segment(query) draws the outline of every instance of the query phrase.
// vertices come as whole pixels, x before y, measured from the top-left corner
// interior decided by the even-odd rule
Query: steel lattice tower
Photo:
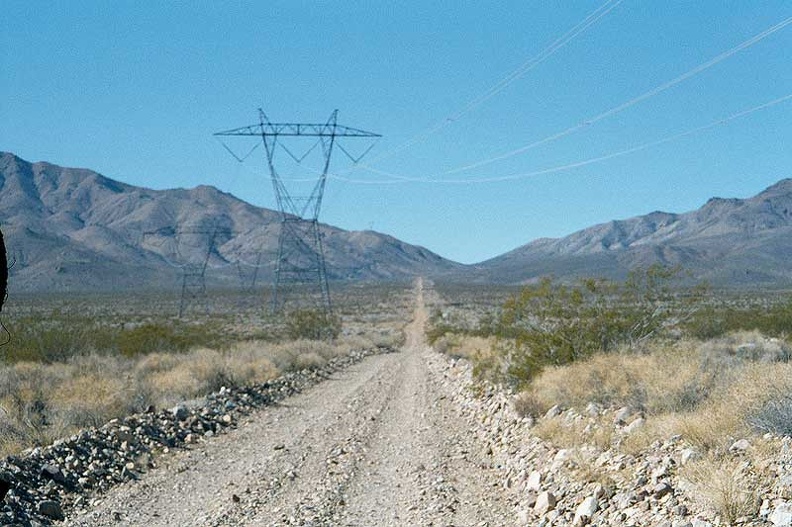
[[[331,157],[335,146],[356,163],[368,150],[356,159],[337,142],[338,138],[377,138],[381,135],[336,124],[338,109],[332,113],[328,121],[322,124],[286,123],[272,123],[259,108],[259,124],[252,125],[216,133],[215,136],[250,136],[260,138],[265,149],[267,161],[276,200],[280,214],[281,228],[279,236],[272,301],[272,311],[280,311],[286,305],[286,297],[291,294],[296,296],[300,289],[318,296],[321,308],[327,315],[332,311],[326,266],[322,243],[322,235],[318,219],[322,203]],[[275,165],[276,146],[281,146],[293,160],[299,163],[313,150],[317,143],[321,146],[323,163],[310,193],[306,196],[297,196],[290,193],[283,178],[279,174]],[[316,137],[318,142],[301,157],[297,157],[284,145],[284,137]],[[243,161],[229,149],[230,153],[239,161]]]
[[[230,237],[230,229],[215,226],[209,229],[205,228],[178,229],[174,227],[165,227],[155,231],[143,233],[143,240],[149,237],[172,237],[175,244],[174,250],[176,261],[170,261],[165,255],[161,255],[169,265],[182,270],[181,293],[178,316],[182,318],[185,314],[190,304],[201,301],[208,312],[207,292],[205,275],[212,253],[217,253],[217,240],[219,236]],[[196,254],[184,254],[181,247],[187,245],[184,239],[189,237],[196,238],[196,241],[200,241],[200,246],[193,246],[191,253],[198,253],[201,257],[200,261],[187,261]],[[206,239],[206,249],[204,253],[200,248],[203,244]]]

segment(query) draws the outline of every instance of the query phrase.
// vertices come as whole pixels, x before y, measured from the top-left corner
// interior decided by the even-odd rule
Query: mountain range
[[[254,275],[262,281],[272,280],[280,222],[278,212],[252,205],[208,185],[189,189],[153,190],[120,183],[87,169],[65,168],[44,162],[30,163],[10,153],[0,153],[0,224],[5,235],[11,268],[10,287],[20,290],[41,291],[75,291],[176,288],[180,286],[184,267],[201,264],[209,256],[206,274],[207,284],[232,287],[251,284]],[[347,231],[326,225],[320,225],[329,278],[333,280],[397,281],[418,275],[433,276],[456,271],[464,266],[444,259],[428,250],[402,242],[390,236],[370,231]]]
[[[792,278],[792,179],[784,179],[755,196],[747,199],[712,198],[699,209],[681,214],[654,212],[629,219],[612,221],[582,230],[560,239],[539,239],[478,265],[479,281],[496,280],[507,282],[520,282],[550,274],[563,278],[586,276],[600,276],[613,279],[623,279],[631,269],[658,263],[671,266],[681,265],[695,280],[704,280],[718,287],[788,287]]]
[[[278,212],[257,207],[208,185],[189,189],[153,190],[121,183],[87,169],[66,168],[45,162],[30,163],[10,153],[0,153],[0,220],[12,264],[10,283],[12,291],[80,291],[179,288],[184,267],[200,264],[208,256],[206,278],[209,285],[232,287],[249,284],[255,275],[261,282],[272,280],[280,222]],[[449,261],[425,248],[408,244],[388,235],[371,231],[348,231],[327,225],[320,225],[329,278],[338,281],[392,282],[408,280],[419,275],[437,280],[488,283],[525,283],[550,274],[563,281],[591,275],[621,280],[633,268],[657,263],[683,266],[693,277],[724,287],[787,287],[792,275],[792,180],[784,179],[748,200],[714,198],[695,211],[677,214],[662,212],[596,225],[559,239],[538,239],[495,258],[471,266]]]

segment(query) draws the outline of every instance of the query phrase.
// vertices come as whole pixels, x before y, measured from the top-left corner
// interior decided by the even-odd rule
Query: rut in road
[[[424,327],[427,317],[423,301],[423,284],[417,281],[414,319],[406,329],[406,342],[402,351],[370,357],[275,407],[260,410],[237,429],[167,458],[161,467],[108,493],[95,508],[65,522],[71,526],[137,525],[158,526],[387,525],[511,525],[511,510],[497,484],[496,472],[484,448],[474,437],[459,410],[446,396],[442,376],[442,359],[425,344]]]

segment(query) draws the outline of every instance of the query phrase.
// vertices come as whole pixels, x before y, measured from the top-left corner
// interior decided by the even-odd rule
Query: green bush
[[[609,352],[623,345],[634,346],[665,331],[671,322],[689,317],[702,290],[694,289],[685,297],[675,294],[671,286],[681,273],[679,269],[656,265],[633,271],[623,284],[587,278],[576,285],[555,284],[551,279],[544,279],[537,285],[525,287],[521,292],[506,301],[497,320],[490,324],[496,337],[493,356],[501,363],[481,365],[478,370],[491,372],[498,369],[505,372],[503,381],[509,384],[519,385],[527,383],[546,366],[567,364],[600,352]]]
[[[129,357],[156,352],[182,352],[196,346],[224,347],[231,339],[218,324],[189,324],[178,321],[149,322],[129,328],[104,323],[101,317],[93,318],[53,313],[48,316],[32,316],[16,319],[9,325],[12,339],[2,351],[2,359],[7,363],[24,362],[42,362],[46,363],[63,362],[72,357],[95,353],[102,355],[120,354]]]
[[[710,305],[700,310],[684,324],[684,329],[688,334],[701,340],[706,340],[718,337],[741,330],[756,330],[767,336],[782,338],[792,335],[792,302],[787,300],[765,305],[736,306],[732,305]]]
[[[149,323],[127,330],[121,331],[117,337],[117,346],[119,353],[127,357],[154,352],[186,352],[192,341],[186,335],[178,333],[174,327],[156,323]]]
[[[337,316],[318,310],[297,310],[288,314],[285,321],[286,333],[289,338],[293,340],[303,339],[314,340],[333,340],[339,336],[342,328],[341,319]]]

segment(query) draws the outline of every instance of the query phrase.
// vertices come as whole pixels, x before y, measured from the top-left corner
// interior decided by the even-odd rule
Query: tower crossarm
[[[378,138],[382,135],[341,125],[336,125],[325,123],[320,124],[300,123],[268,123],[251,125],[215,133],[214,136],[254,136],[259,137],[282,136],[332,137],[349,137]]]

